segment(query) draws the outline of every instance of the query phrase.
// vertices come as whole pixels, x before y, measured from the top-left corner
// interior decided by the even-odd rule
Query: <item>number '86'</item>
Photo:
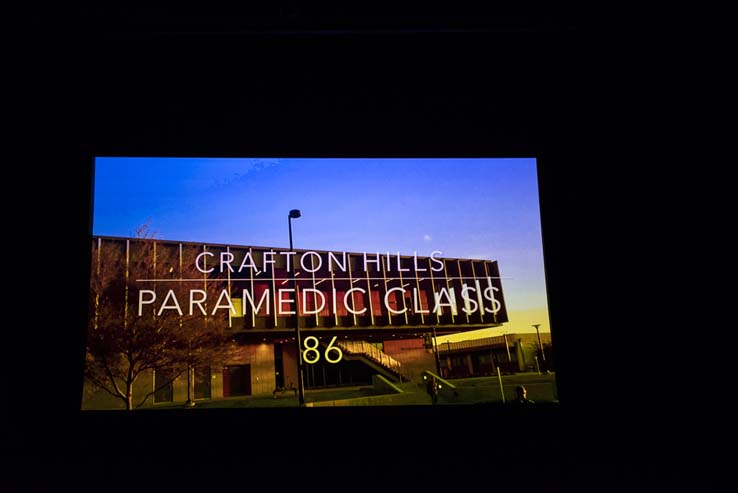
[[[305,348],[303,352],[303,360],[309,364],[316,364],[320,359],[320,352],[318,351],[319,341],[317,337],[313,336],[309,336],[304,339],[303,343]],[[330,363],[337,363],[341,360],[343,355],[342,350],[338,347],[333,345],[337,338],[337,336],[333,336],[330,342],[326,348],[324,354],[325,359]],[[331,358],[331,352],[337,352],[337,357]]]

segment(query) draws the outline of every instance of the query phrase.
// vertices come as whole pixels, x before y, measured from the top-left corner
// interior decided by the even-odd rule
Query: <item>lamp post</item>
[[[541,358],[544,363],[546,360],[545,355],[541,341],[539,330],[539,328],[540,324],[533,324],[533,327],[535,327],[537,335],[538,342],[540,353],[541,351]]]
[[[293,317],[295,330],[297,373],[298,395],[299,406],[303,406],[305,402],[304,397],[303,374],[301,343],[297,305],[298,301],[296,280],[295,275],[294,263],[293,262],[292,277],[292,283],[295,299],[295,313]],[[294,209],[289,211],[288,218],[289,232],[290,252],[293,252],[293,245],[291,219],[296,219],[301,217],[301,210]],[[292,255],[289,260],[292,262]]]

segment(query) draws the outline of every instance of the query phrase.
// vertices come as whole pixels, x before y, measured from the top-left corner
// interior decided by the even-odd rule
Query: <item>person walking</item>
[[[430,377],[427,381],[426,385],[427,387],[427,391],[431,398],[432,404],[436,405],[438,401],[439,387],[438,383],[435,378],[435,377]]]
[[[534,401],[527,398],[527,389],[522,385],[518,385],[516,388],[516,397],[513,403],[518,404],[527,404],[534,403]]]

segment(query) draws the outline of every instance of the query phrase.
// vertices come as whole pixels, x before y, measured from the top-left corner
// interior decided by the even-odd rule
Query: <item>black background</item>
[[[659,152],[670,107],[659,90],[670,51],[654,41],[653,26],[638,14],[573,7],[514,9],[420,5],[397,7],[300,6],[290,1],[232,11],[79,8],[29,14],[21,19],[12,55],[18,84],[8,90],[13,124],[12,140],[21,144],[7,175],[7,194],[21,192],[30,213],[19,213],[17,200],[6,204],[11,271],[17,279],[28,278],[29,264],[37,280],[21,284],[24,294],[13,308],[25,314],[4,351],[10,364],[6,452],[21,484],[44,487],[58,482],[104,489],[250,483],[256,475],[273,479],[273,486],[357,488],[408,479],[410,487],[510,485],[564,492],[573,483],[600,490],[628,485],[706,485],[710,478],[694,472],[712,460],[704,426],[695,431],[672,419],[688,400],[704,398],[698,392],[668,393],[662,369],[670,364],[661,327],[669,322],[669,299],[660,270],[650,261],[663,252],[649,241],[667,226],[672,205],[656,191],[669,186],[673,171]],[[539,406],[524,413],[488,408],[262,412],[189,411],[135,415],[79,413],[86,304],[91,177],[93,155],[208,156],[534,156],[539,159],[546,268],[561,401],[557,408]]]

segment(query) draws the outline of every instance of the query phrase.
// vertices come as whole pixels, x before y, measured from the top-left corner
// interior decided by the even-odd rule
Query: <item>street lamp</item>
[[[535,327],[537,335],[538,341],[539,349],[541,353],[541,358],[544,363],[546,360],[545,355],[541,341],[539,330],[540,324],[533,324],[533,327]]]
[[[295,299],[295,313],[293,317],[296,336],[295,338],[296,344],[297,375],[298,393],[299,405],[303,406],[305,402],[304,397],[303,374],[302,360],[301,343],[299,324],[299,320],[297,310],[298,297],[297,296],[297,288],[295,274],[294,264],[293,262],[292,277],[292,283]],[[290,251],[293,252],[292,226],[291,223],[292,219],[296,219],[301,217],[301,214],[300,210],[294,209],[289,211],[288,217],[289,233]],[[292,256],[290,256],[290,261],[293,261]]]

